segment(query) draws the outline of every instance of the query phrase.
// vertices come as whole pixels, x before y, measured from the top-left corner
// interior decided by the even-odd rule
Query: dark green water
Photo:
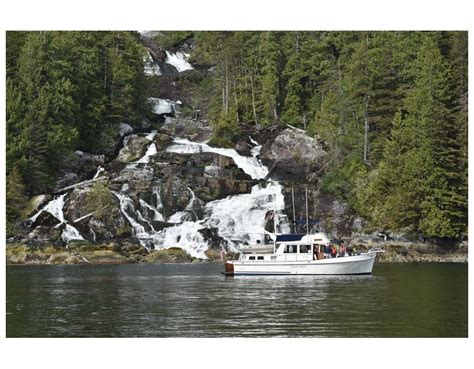
[[[91,265],[63,266],[27,266],[7,267],[6,274],[6,337],[234,337],[238,336],[253,337],[468,337],[468,267],[464,264],[375,264],[373,276],[255,276],[225,277],[217,273],[223,268],[220,264],[95,266]]]

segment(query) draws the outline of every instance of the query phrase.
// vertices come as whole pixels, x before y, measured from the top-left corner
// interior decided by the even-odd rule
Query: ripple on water
[[[37,267],[7,268],[7,336],[56,337],[120,337],[381,337],[467,337],[467,265],[377,265],[372,276],[250,276],[229,278],[217,274],[223,266],[214,264],[182,265],[73,266],[68,268]]]

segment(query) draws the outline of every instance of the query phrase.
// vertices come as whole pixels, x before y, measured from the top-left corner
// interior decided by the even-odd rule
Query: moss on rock
[[[150,263],[187,263],[191,262],[195,259],[192,257],[182,249],[177,247],[171,247],[171,248],[160,250],[150,252],[149,254],[143,257],[142,261]]]

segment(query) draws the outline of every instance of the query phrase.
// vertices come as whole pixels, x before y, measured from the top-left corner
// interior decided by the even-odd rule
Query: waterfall
[[[148,163],[150,159],[150,156],[156,155],[157,153],[157,149],[155,144],[153,142],[148,148],[144,156],[134,163]]]
[[[180,100],[174,101],[168,99],[164,99],[151,97],[147,99],[153,104],[153,106],[152,110],[155,114],[159,115],[166,114],[176,114],[178,107],[178,106],[182,104]]]
[[[167,151],[172,153],[189,154],[193,154],[203,152],[209,152],[232,158],[237,166],[241,169],[253,179],[264,179],[268,173],[268,168],[262,164],[256,156],[257,155],[249,157],[238,154],[234,149],[218,148],[211,147],[205,143],[199,143],[190,141],[186,139],[176,138],[173,144],[167,148]],[[254,151],[252,154],[259,152],[259,150]]]
[[[160,187],[158,183],[153,186],[153,205],[148,204],[144,199],[138,199],[141,209],[151,210],[151,213],[143,212],[135,208],[133,201],[123,194],[115,193],[120,202],[121,211],[133,227],[134,233],[143,245],[147,247],[151,241],[157,249],[173,247],[180,247],[191,255],[196,257],[205,258],[205,251],[210,247],[199,230],[217,228],[217,234],[225,240],[230,249],[237,251],[239,245],[246,242],[254,243],[258,240],[263,240],[266,213],[271,210],[278,211],[284,210],[284,197],[282,193],[282,186],[276,182],[269,182],[264,185],[260,184],[253,186],[250,193],[230,196],[226,198],[205,203],[197,197],[192,188],[188,187],[190,199],[184,210],[171,215],[166,219],[161,212],[163,208],[160,196]],[[264,178],[268,173],[268,168],[257,158],[262,147],[250,137],[252,157],[242,156],[232,149],[216,148],[211,147],[205,143],[200,143],[178,138],[166,151],[187,154],[192,154],[202,152],[213,152],[233,159],[237,166],[254,179]],[[150,220],[164,220],[175,225],[159,231],[154,231]],[[283,223],[281,231],[288,232],[290,227]],[[153,219],[146,215],[153,214]],[[148,233],[145,229],[151,229]]]
[[[136,168],[138,163],[145,163],[145,164],[149,163],[150,157],[157,154],[157,149],[155,143],[152,142],[148,147],[147,150],[144,155],[139,159],[127,165],[126,168]],[[152,141],[156,135],[157,130],[154,130],[145,137],[147,140]]]
[[[50,201],[38,212],[29,219],[33,224],[40,214],[45,211],[49,213],[61,222],[54,227],[57,228],[65,223],[65,228],[62,234],[62,239],[67,243],[72,240],[84,240],[79,231],[65,220],[63,210],[66,194],[63,194]]]
[[[168,220],[169,223],[181,223],[185,221],[198,220],[199,216],[195,211],[203,207],[203,201],[197,198],[194,193],[190,187],[187,188],[190,192],[191,198],[184,211],[178,212],[170,216]]]
[[[84,240],[84,239],[80,234],[78,230],[69,224],[66,224],[65,228],[62,234],[62,239],[67,243],[71,240]]]
[[[173,54],[165,50],[166,54],[166,58],[165,63],[169,64],[175,67],[178,72],[182,72],[186,70],[194,69],[190,63],[189,64],[188,59],[190,55],[183,52],[179,51]]]
[[[118,192],[112,191],[112,192],[118,199],[120,204],[120,208],[122,212],[132,226],[134,235],[138,238],[149,238],[146,232],[144,227],[139,223],[129,214],[127,210],[136,215],[136,213],[133,201],[127,196]]]
[[[59,225],[55,226],[57,227],[61,224],[64,223],[64,217],[62,209],[64,205],[64,198],[67,194],[63,194],[48,202],[43,208],[30,218],[29,219],[32,223],[35,222],[39,215],[45,211],[48,212],[60,221]]]
[[[162,74],[160,68],[157,63],[156,64],[148,51],[143,58],[144,66],[144,71],[145,75],[150,76],[161,76]]]
[[[256,157],[259,156],[262,148],[262,145],[259,145],[257,141],[255,141],[250,135],[249,138],[251,142],[254,146],[251,149],[251,153],[254,158],[258,158]]]

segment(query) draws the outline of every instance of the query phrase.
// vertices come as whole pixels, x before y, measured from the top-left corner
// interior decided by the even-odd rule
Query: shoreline
[[[57,265],[98,264],[102,265],[137,264],[173,264],[222,263],[220,252],[213,249],[206,251],[207,260],[190,256],[183,249],[176,247],[159,250],[149,250],[139,245],[119,245],[115,243],[104,245],[79,245],[67,248],[50,245],[40,246],[28,246],[24,244],[6,244],[6,265]],[[468,263],[467,243],[453,250],[444,250],[435,245],[429,244],[396,243],[386,244],[355,244],[357,252],[364,252],[373,247],[380,247],[386,251],[377,256],[376,263]],[[237,254],[227,253],[226,260],[231,260],[237,257]]]

